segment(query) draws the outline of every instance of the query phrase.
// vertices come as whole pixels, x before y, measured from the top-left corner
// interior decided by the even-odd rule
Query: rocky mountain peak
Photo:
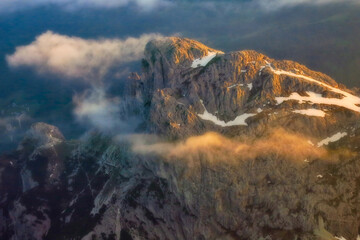
[[[144,79],[148,79],[146,88],[152,91],[167,87],[173,87],[180,81],[179,76],[190,67],[192,63],[195,59],[199,59],[210,54],[222,53],[221,51],[210,48],[201,43],[191,39],[175,37],[168,37],[170,38],[165,38],[153,40],[148,43],[145,48],[145,57],[142,62]]]
[[[154,64],[158,60],[162,59],[165,60],[173,66],[178,64],[185,66],[185,64],[198,58],[201,58],[208,55],[210,51],[211,52],[222,52],[211,48],[195,40],[190,39],[186,38],[174,37],[170,37],[166,38],[163,38],[150,41],[146,46],[145,51],[145,56],[150,64]]]
[[[318,137],[323,137],[338,128],[340,119],[349,118],[355,121],[360,111],[360,98],[328,76],[322,73],[314,71],[301,64],[287,60],[276,60],[252,50],[237,51],[226,53],[213,49],[193,40],[174,37],[151,41],[147,44],[143,61],[143,72],[140,80],[144,83],[144,95],[145,103],[150,106],[148,117],[149,128],[153,131],[167,136],[184,137],[209,131],[216,131],[228,135],[238,135],[249,131],[253,134],[263,130],[265,126],[282,126],[296,132],[307,127],[309,119],[316,126],[317,132],[310,130],[306,133]]]

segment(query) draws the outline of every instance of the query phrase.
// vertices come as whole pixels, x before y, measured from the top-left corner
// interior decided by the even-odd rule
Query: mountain
[[[342,127],[346,129],[345,121],[350,126],[358,120],[360,108],[356,105],[360,103],[360,99],[343,86],[339,86],[334,80],[324,74],[312,71],[304,66],[291,61],[277,61],[257,52],[251,51],[230,52],[225,54],[220,51],[209,48],[195,41],[177,38],[149,42],[145,52],[143,79],[150,106],[150,112],[149,117],[150,127],[154,132],[177,137],[189,136],[210,131],[216,131],[228,135],[250,134],[262,132],[264,128],[280,126],[296,132],[300,131],[315,137],[325,137]],[[192,61],[204,58],[204,66],[198,67]],[[318,114],[326,116],[315,118],[308,115]]]
[[[141,74],[131,73],[125,98],[129,109],[142,107],[136,112],[143,121],[135,134],[109,136],[93,131],[79,140],[66,140],[57,127],[42,123],[33,124],[16,151],[0,157],[0,239],[243,239],[357,239],[360,223],[359,201],[360,163],[359,159],[360,135],[360,99],[356,93],[337,83],[325,74],[313,71],[296,62],[272,59],[260,53],[250,50],[226,53],[206,46],[194,40],[172,37],[151,41],[146,45]]]

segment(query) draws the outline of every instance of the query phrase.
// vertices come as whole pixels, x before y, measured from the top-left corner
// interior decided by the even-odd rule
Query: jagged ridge
[[[248,50],[244,51],[225,53],[205,46],[193,40],[178,38],[170,38],[163,40],[154,40],[147,45],[145,55],[143,73],[141,78],[145,85],[144,97],[147,104],[151,103],[148,116],[149,128],[154,132],[177,138],[181,138],[214,130],[227,135],[255,134],[267,125],[273,125],[284,126],[293,132],[299,129],[309,135],[316,137],[324,137],[338,130],[340,122],[348,121],[352,117],[352,123],[358,119],[360,99],[343,86],[338,85],[334,80],[324,74],[313,71],[298,63],[290,61],[277,61],[257,52]],[[193,61],[207,56],[211,52],[217,52],[205,66],[196,67],[192,66]],[[319,114],[310,116],[315,111],[323,111]],[[233,121],[237,118],[243,121]],[[213,118],[215,121],[206,121]],[[309,120],[312,126],[308,127]],[[232,128],[223,128],[230,125]],[[315,134],[313,128],[317,128]]]

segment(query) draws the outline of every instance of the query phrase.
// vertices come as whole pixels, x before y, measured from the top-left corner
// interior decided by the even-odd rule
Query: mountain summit
[[[292,131],[305,133],[314,137],[323,137],[348,126],[344,122],[350,125],[357,121],[360,111],[360,98],[355,96],[353,92],[338,84],[327,75],[313,71],[296,62],[283,60],[275,60],[255,51],[242,51],[226,53],[208,47],[194,40],[173,37],[149,42],[146,47],[141,80],[144,87],[145,104],[150,106],[148,118],[149,129],[154,132],[177,138],[181,138],[210,131],[215,131],[232,136],[242,134],[257,134],[268,126],[275,127],[280,126]]]

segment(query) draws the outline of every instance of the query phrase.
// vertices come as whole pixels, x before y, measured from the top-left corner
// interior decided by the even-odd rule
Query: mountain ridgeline
[[[311,70],[297,62],[272,59],[260,53],[249,50],[225,53],[190,39],[172,37],[153,40],[147,44],[142,62],[142,73],[130,75],[123,100],[126,104],[124,112],[142,119],[136,133],[128,135],[117,133],[112,136],[93,131],[81,140],[66,140],[56,127],[43,123],[34,123],[15,152],[0,157],[0,239],[23,239],[81,239],[85,240],[102,239],[196,239],[263,240],[267,239],[312,240],[358,239],[360,224],[360,158],[360,98],[357,92],[338,84],[327,75]]]
[[[281,127],[294,131],[321,138],[337,131],[341,127],[351,126],[358,120],[360,108],[355,110],[340,106],[345,104],[333,104],[337,100],[346,102],[340,90],[354,94],[343,86],[339,86],[334,80],[324,74],[313,71],[300,64],[290,61],[277,61],[254,51],[245,51],[225,53],[207,47],[202,44],[192,40],[176,38],[152,41],[147,46],[145,52],[146,57],[143,61],[143,74],[141,78],[144,84],[145,104],[150,105],[149,113],[146,117],[151,131],[173,137],[185,137],[210,131],[215,131],[230,136],[236,136],[242,134],[259,134],[272,127]],[[311,109],[326,112],[326,117],[310,118],[304,114],[298,114],[307,110],[311,115]],[[194,60],[206,57],[210,53],[217,53],[200,67],[192,65]],[[232,120],[244,114],[249,117],[241,124],[232,124]],[[289,98],[282,102],[281,97],[295,96],[291,94],[297,94],[304,97],[299,101]],[[199,115],[205,112],[217,120],[207,121]],[[360,104],[359,98],[352,103]],[[224,128],[227,123],[232,126]]]

